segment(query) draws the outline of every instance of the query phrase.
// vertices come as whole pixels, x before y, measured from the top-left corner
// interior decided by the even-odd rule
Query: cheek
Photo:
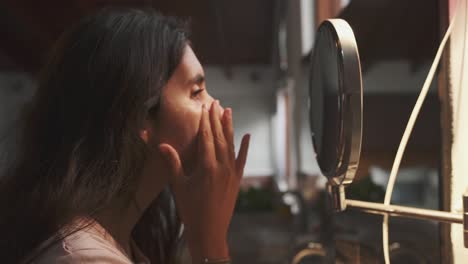
[[[196,107],[195,105],[190,107],[187,106],[169,109],[164,114],[161,119],[159,130],[161,131],[159,141],[162,143],[167,143],[173,146],[181,155],[186,156],[192,151],[198,131],[201,114],[201,107]]]

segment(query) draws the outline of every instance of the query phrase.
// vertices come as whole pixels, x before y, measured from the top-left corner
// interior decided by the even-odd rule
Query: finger
[[[224,112],[222,120],[223,130],[226,143],[228,149],[229,157],[230,160],[235,160],[235,153],[234,138],[234,134],[232,116],[232,109],[228,108],[227,107]]]
[[[249,134],[245,134],[242,139],[240,148],[236,162],[236,167],[238,174],[239,172],[239,177],[242,177],[243,175],[244,168],[246,163],[247,156],[249,145],[250,140],[250,136]]]
[[[169,168],[170,177],[169,178],[171,184],[177,186],[181,185],[185,180],[185,176],[180,158],[177,152],[173,147],[168,144],[160,144],[159,146],[159,150],[161,154],[164,158]]]
[[[219,101],[217,100],[212,103],[212,105],[210,111],[210,117],[211,127],[213,135],[213,140],[215,148],[217,160],[222,161],[227,159],[226,146],[226,141],[224,137],[223,129],[221,124],[220,115],[220,110]]]
[[[202,114],[199,127],[198,138],[198,146],[199,156],[202,162],[205,167],[210,166],[213,161],[216,160],[215,152],[213,142],[213,138],[211,126],[209,118],[208,108],[203,104],[202,110]]]

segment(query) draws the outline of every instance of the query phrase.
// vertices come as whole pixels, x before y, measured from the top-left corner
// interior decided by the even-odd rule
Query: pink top
[[[133,240],[131,242],[131,249],[133,253],[133,260],[120,249],[116,241],[107,233],[103,227],[96,222],[91,226],[78,231],[56,243],[50,247],[36,259],[33,263],[38,264],[48,264],[52,263],[63,264],[75,264],[79,263],[88,264],[102,264],[106,263],[125,264],[130,264],[134,263],[141,264],[150,264],[149,260],[141,251]]]

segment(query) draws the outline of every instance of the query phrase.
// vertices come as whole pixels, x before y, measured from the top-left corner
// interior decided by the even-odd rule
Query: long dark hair
[[[152,10],[106,9],[84,19],[62,35],[54,47],[49,60],[42,73],[37,91],[24,113],[16,159],[0,178],[0,260],[4,263],[19,263],[42,243],[63,228],[76,216],[92,216],[118,197],[130,202],[136,190],[136,183],[148,153],[147,147],[137,133],[149,111],[157,111],[162,89],[180,62],[185,47],[188,43],[186,25],[174,18],[165,17]],[[145,254],[155,263],[172,263],[179,239],[180,225],[169,190],[165,189],[149,207],[133,231],[132,236]]]

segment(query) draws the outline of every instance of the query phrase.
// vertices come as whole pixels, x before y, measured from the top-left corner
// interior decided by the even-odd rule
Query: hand
[[[194,170],[189,173],[183,171],[181,160],[176,150],[168,144],[161,144],[159,148],[161,152],[166,159],[171,172],[171,186],[175,195],[176,203],[182,221],[185,225],[185,232],[188,244],[194,263],[201,263],[203,258],[222,259],[230,256],[227,245],[227,233],[237,198],[240,182],[242,177],[247,155],[250,136],[246,134],[243,138],[237,159],[235,155],[232,119],[232,110],[227,108],[221,118],[219,102],[215,101],[209,111],[203,106],[198,135],[198,152],[196,164]]]

